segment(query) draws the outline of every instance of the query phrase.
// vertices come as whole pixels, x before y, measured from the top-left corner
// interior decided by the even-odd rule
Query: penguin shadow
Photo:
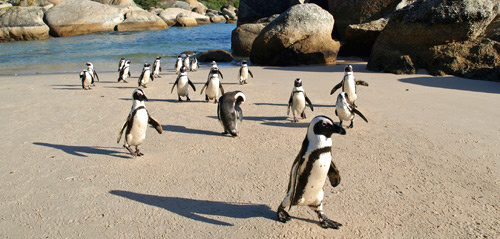
[[[185,126],[171,125],[162,125],[162,129],[165,131],[176,132],[180,133],[193,134],[199,134],[213,136],[222,136],[222,133],[220,132],[208,131],[207,130],[195,129],[186,128]]]
[[[277,106],[282,107],[286,109],[288,106],[288,104],[269,103],[268,103],[254,103],[254,105],[261,106],[261,105],[268,106]],[[314,104],[314,101],[312,104],[316,109],[316,107],[321,108],[325,107],[328,108],[335,107],[335,105],[330,105],[318,104]],[[307,108],[310,106],[306,105]]]
[[[81,84],[77,85],[49,85],[53,87],[52,89],[55,90],[82,90],[82,88]]]
[[[139,87],[129,86],[106,86],[103,88],[108,88],[123,89],[136,89]]]
[[[129,158],[128,156],[124,156],[125,152],[123,151],[119,151],[107,149],[108,148],[93,146],[95,147],[89,146],[76,146],[66,145],[54,144],[39,142],[35,142],[32,144],[40,146],[49,147],[61,150],[66,153],[69,154],[80,157],[88,157],[88,154],[107,155],[108,155],[121,158]]]
[[[273,116],[269,117],[265,116],[244,116],[243,118],[244,122],[246,120],[261,122],[262,125],[274,126],[279,127],[300,128],[307,128],[310,122],[295,123],[290,120],[288,120],[288,117]],[[208,118],[217,119],[218,119],[217,116],[207,116]]]
[[[270,209],[269,206],[261,204],[236,203],[228,202],[201,200],[176,197],[161,196],[142,194],[133,192],[118,190],[110,190],[110,194],[125,198],[156,207],[162,208],[178,215],[183,216],[198,221],[211,224],[223,226],[234,226],[234,224],[227,222],[207,217],[204,215],[217,217],[219,216],[231,218],[243,219],[260,217],[274,220],[275,212]]]

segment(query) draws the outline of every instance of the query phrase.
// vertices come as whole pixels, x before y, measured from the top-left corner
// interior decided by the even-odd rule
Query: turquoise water
[[[231,52],[231,32],[237,25],[221,23],[217,24],[202,25],[191,28],[184,28],[172,27],[168,29],[159,31],[119,32],[99,33],[34,41],[10,42],[0,43],[0,75],[60,73],[78,72],[85,68],[84,62],[91,61],[99,72],[116,71],[119,58],[124,57],[132,61],[132,68],[142,69],[142,65],[146,62],[152,63],[157,56],[162,56],[162,65],[173,65],[178,54],[184,51],[204,52],[213,49],[223,49]]]

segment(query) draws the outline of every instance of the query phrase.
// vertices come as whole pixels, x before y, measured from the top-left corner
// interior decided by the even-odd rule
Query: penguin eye
[[[322,121],[322,125],[326,127],[327,126],[332,126],[333,125],[332,122],[328,121]]]

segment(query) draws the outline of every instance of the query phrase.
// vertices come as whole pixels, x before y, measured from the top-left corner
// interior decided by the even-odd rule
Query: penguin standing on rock
[[[119,62],[118,67],[118,72],[120,72],[123,67],[125,63],[125,58],[122,57]]]
[[[306,119],[305,111],[306,105],[306,101],[312,111],[314,111],[313,106],[310,100],[307,96],[302,86],[302,80],[298,77],[294,82],[294,86],[291,95],[289,99],[287,110],[287,115],[289,115],[291,109],[293,116],[293,122],[298,122],[296,115],[300,115],[302,119]]]
[[[247,79],[249,78],[249,74],[253,79],[253,75],[252,73],[248,68],[247,62],[248,61],[244,60],[241,62],[241,66],[239,72],[239,76],[240,84],[247,84]]]
[[[360,80],[355,80],[353,73],[353,69],[352,65],[347,65],[344,70],[345,73],[343,78],[342,81],[332,88],[330,95],[332,95],[337,89],[342,88],[342,91],[349,95],[349,99],[353,105],[355,107],[356,107],[355,102],[357,98],[356,89],[356,85],[370,86],[367,82]]]
[[[189,94],[188,84],[192,87],[193,91],[197,91],[194,85],[189,79],[187,75],[187,71],[186,67],[182,66],[180,70],[180,72],[173,85],[171,92],[172,93],[174,88],[177,86],[178,101],[182,101],[181,96],[185,96],[187,99],[187,101],[190,101]]]
[[[93,80],[91,74],[86,70],[82,70],[84,71],[80,72],[80,78],[82,82],[82,88],[85,90],[90,90]]]
[[[181,67],[183,66],[182,63],[183,65],[182,60],[182,55],[178,55],[176,61],[175,65],[176,73],[177,74],[181,73],[180,72]]]
[[[323,228],[331,228],[338,229],[342,224],[329,219],[323,212],[323,205],[324,193],[323,188],[327,176],[332,186],[335,187],[340,183],[340,177],[339,172],[332,160],[332,142],[331,135],[335,133],[345,135],[346,131],[341,127],[337,125],[327,116],[317,116],[311,122],[308,127],[307,133],[300,150],[291,168],[288,186],[287,193],[277,210],[277,216],[280,221],[284,223],[292,219],[286,209],[290,210],[291,206],[308,206],[316,212],[320,223]]]
[[[131,76],[130,69],[130,65],[131,61],[130,60],[126,60],[128,61],[125,61],[124,65],[120,71],[119,74],[118,82],[123,81],[125,83],[129,83],[126,80],[126,78]]]
[[[218,103],[219,93],[219,89],[222,96],[224,94],[224,90],[221,82],[220,81],[217,68],[214,69],[212,69],[209,78],[203,87],[200,93],[200,95],[202,94],[205,88],[206,88],[206,92],[205,97],[206,102],[210,102],[208,101],[214,99],[214,103]]]
[[[341,92],[337,97],[335,113],[338,117],[340,121],[339,126],[342,126],[342,122],[344,121],[351,120],[351,124],[347,127],[349,128],[353,128],[353,121],[355,114],[359,115],[360,117],[368,123],[368,121],[364,115],[354,107],[354,106],[349,99],[349,95],[344,92]]]
[[[86,62],[87,68],[87,70],[92,77],[92,85],[95,86],[95,81],[99,81],[99,78],[94,68],[92,63],[90,62]]]
[[[123,146],[129,151],[133,157],[145,155],[140,151],[139,146],[144,142],[146,135],[146,131],[149,123],[155,128],[159,134],[162,134],[162,128],[159,122],[155,118],[151,117],[145,106],[144,101],[147,101],[148,99],[144,93],[144,91],[140,89],[136,89],[133,93],[133,102],[131,110],[118,135],[117,142],[118,144],[125,129],[125,141]],[[135,151],[130,147],[135,145]]]
[[[245,95],[240,91],[234,91],[232,92],[228,92],[224,94],[220,97],[218,105],[217,112],[218,119],[222,126],[223,126],[224,130],[223,134],[231,134],[231,136],[238,136],[237,123],[237,119],[239,118],[241,123],[243,119],[243,114],[240,105],[245,102]]]
[[[162,69],[161,66],[161,58],[159,55],[155,60],[153,66],[153,71],[152,75],[155,77],[161,78],[160,73]]]
[[[145,88],[147,88],[146,84],[149,83],[149,80],[154,81],[154,77],[152,71],[151,73],[150,65],[149,63],[145,63],[141,74],[138,79],[138,87],[142,86]]]

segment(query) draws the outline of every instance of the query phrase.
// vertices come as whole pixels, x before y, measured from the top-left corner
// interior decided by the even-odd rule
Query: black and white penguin
[[[126,60],[128,61],[125,61],[124,65],[120,71],[119,74],[118,82],[123,81],[125,83],[129,83],[126,80],[126,78],[131,76],[130,69],[130,65],[131,61],[130,60]]]
[[[152,75],[155,77],[161,78],[160,73],[162,71],[161,64],[161,58],[159,55],[155,60],[153,66],[153,71]]]
[[[182,55],[178,55],[176,60],[175,67],[176,70],[176,74],[179,74],[180,72],[180,70],[182,66]]]
[[[354,107],[353,103],[349,100],[349,95],[344,92],[341,92],[337,97],[335,113],[338,117],[340,121],[339,126],[342,126],[342,122],[350,120],[351,124],[347,127],[349,128],[353,128],[353,121],[355,114],[359,115],[360,117],[368,123],[368,121],[364,115]]]
[[[221,79],[223,79],[223,76],[215,61],[212,61],[211,65],[212,63],[212,65],[208,75],[208,79],[212,73],[213,70],[216,70]]]
[[[190,71],[197,71],[198,67],[199,69],[199,64],[197,59],[198,58],[194,57],[193,58],[190,65]]]
[[[186,67],[187,70],[189,70],[190,64],[189,56],[187,53],[186,56],[183,61],[183,64],[181,64],[185,67]]]
[[[138,87],[142,86],[145,88],[147,88],[146,84],[149,83],[149,80],[154,81],[154,77],[152,71],[151,73],[150,65],[149,63],[145,63],[141,74],[138,79]]]
[[[249,74],[253,79],[253,75],[251,71],[249,70],[248,65],[246,60],[244,60],[241,62],[241,66],[239,72],[239,76],[240,84],[247,84],[247,79],[249,78]]]
[[[341,127],[337,125],[327,116],[317,116],[309,124],[306,136],[303,142],[299,153],[295,159],[291,168],[288,186],[287,193],[277,210],[277,216],[279,220],[284,223],[290,220],[291,218],[287,211],[293,206],[308,206],[314,210],[318,215],[320,224],[324,228],[331,228],[338,229],[341,224],[327,218],[323,211],[323,201],[324,195],[323,188],[327,176],[334,188],[340,183],[340,177],[339,172],[332,160],[332,142],[331,135],[334,133],[345,135],[346,131]]]
[[[119,73],[125,64],[125,58],[122,57],[119,62],[118,65],[118,71]]]
[[[217,111],[218,119],[222,126],[223,126],[224,130],[223,134],[231,134],[233,137],[238,135],[237,122],[238,117],[241,123],[243,119],[243,114],[240,105],[245,102],[245,95],[240,91],[234,91],[232,92],[228,92],[222,95],[219,100]]]
[[[92,85],[95,86],[95,81],[99,81],[99,78],[94,68],[92,63],[90,62],[86,62],[87,67],[87,71],[89,72],[92,77]]]
[[[302,86],[302,80],[298,77],[294,82],[294,86],[292,90],[292,92],[289,99],[287,110],[287,115],[289,115],[290,111],[292,111],[293,117],[293,122],[298,122],[296,115],[300,115],[304,120],[306,117],[305,113],[306,103],[307,103],[312,111],[314,111],[313,106],[310,100],[307,96]]]
[[[84,90],[88,90],[92,88],[91,87],[93,80],[91,74],[86,70],[82,70],[84,71],[80,72],[80,78],[82,82],[82,87]]]
[[[189,80],[186,67],[182,66],[180,70],[180,72],[173,85],[171,92],[172,93],[174,88],[177,86],[177,90],[178,98],[179,101],[182,101],[181,96],[184,96],[188,99],[186,100],[190,102],[188,85],[192,86],[193,91],[197,91],[193,83]]]
[[[220,81],[217,68],[211,70],[211,75],[210,73],[209,78],[203,87],[200,93],[200,95],[202,94],[205,88],[206,88],[205,99],[207,103],[208,101],[213,99],[215,104],[216,103],[218,102],[219,95],[219,91],[220,91],[220,95],[224,95],[224,90],[221,82]]]
[[[337,89],[342,88],[342,91],[349,95],[349,99],[354,106],[355,107],[356,107],[355,102],[357,98],[356,88],[356,84],[357,85],[369,86],[367,82],[360,80],[355,80],[355,78],[353,74],[353,69],[352,65],[346,65],[344,69],[344,76],[342,80],[342,81],[332,88],[330,95],[332,95]]]
[[[162,128],[159,122],[155,118],[151,117],[145,106],[144,101],[148,100],[143,90],[139,89],[135,89],[133,93],[133,103],[129,114],[118,135],[117,142],[118,144],[125,129],[125,141],[123,146],[129,151],[132,156],[143,156],[144,154],[140,151],[139,146],[144,142],[146,135],[146,131],[148,127],[148,124],[152,125],[157,131],[160,135],[162,132]],[[135,151],[130,147],[135,145]]]

